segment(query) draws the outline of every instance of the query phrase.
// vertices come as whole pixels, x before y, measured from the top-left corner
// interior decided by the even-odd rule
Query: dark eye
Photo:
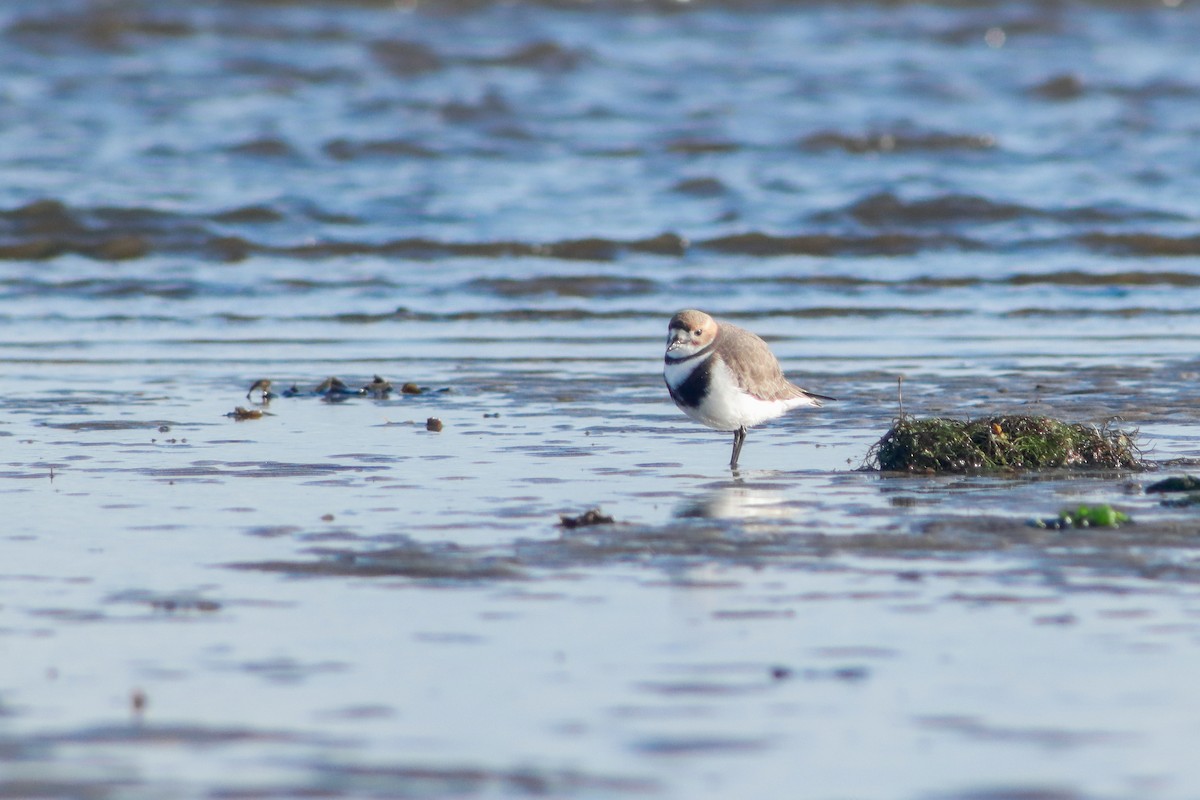
[[[701,329],[697,329],[693,332],[695,336],[699,336],[703,334]]]

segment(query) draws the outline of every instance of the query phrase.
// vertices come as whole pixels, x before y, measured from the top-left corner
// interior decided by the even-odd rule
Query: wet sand
[[[1191,783],[1189,698],[1200,614],[1194,509],[1168,507],[1142,487],[1193,463],[1166,464],[1158,472],[932,476],[881,475],[853,469],[890,416],[883,390],[753,431],[737,475],[723,466],[729,443],[671,410],[655,380],[634,381],[615,397],[583,393],[567,376],[508,373],[505,388],[468,379],[441,392],[328,402],[312,395],[271,401],[263,418],[240,422],[221,416],[245,393],[243,384],[138,392],[89,391],[79,382],[66,400],[38,390],[13,403],[9,424],[7,566],[0,578],[6,659],[0,796],[524,796],[720,796],[804,783],[817,796],[1103,796],[1144,791],[1168,797]],[[1140,398],[1162,373],[1095,371],[1047,387],[1039,411],[1079,414],[1107,382],[1121,379]],[[1136,523],[1112,530],[1049,531],[1027,522],[1079,502],[1114,503]],[[954,407],[989,389],[989,382],[951,379],[908,387],[909,404],[932,394]],[[1188,429],[1145,424],[1142,436],[1158,461],[1196,456],[1192,438],[1153,435]],[[599,505],[614,523],[565,529],[558,518]],[[879,756],[872,770],[847,770],[850,749]],[[431,414],[446,420],[441,433],[425,430]],[[816,384],[855,384],[829,374]]]

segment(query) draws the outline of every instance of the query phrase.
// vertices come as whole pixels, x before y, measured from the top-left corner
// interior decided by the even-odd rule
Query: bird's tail
[[[798,397],[809,401],[812,406],[819,406],[826,401],[835,403],[838,399],[828,396],[822,395],[809,391],[797,386],[793,385]]]

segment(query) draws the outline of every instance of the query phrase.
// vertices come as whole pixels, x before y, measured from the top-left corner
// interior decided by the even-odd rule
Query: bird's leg
[[[730,463],[730,468],[734,470],[737,466],[740,453],[747,434],[747,429],[743,426],[734,431],[734,437],[732,455]]]

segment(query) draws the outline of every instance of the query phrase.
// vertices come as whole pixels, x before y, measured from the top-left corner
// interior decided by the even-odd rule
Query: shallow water
[[[346,3],[234,1],[204,4],[16,0],[0,11],[0,335],[3,528],[0,567],[0,797],[142,798],[435,797],[1192,798],[1200,791],[1194,675],[1200,664],[1200,562],[1195,511],[1143,493],[1153,479],[1197,469],[1200,315],[1194,6],[1133,3]],[[926,477],[857,470],[902,407],[910,414],[1035,413],[1136,428],[1156,472]],[[671,406],[659,375],[666,320],[680,306],[704,307],[765,335],[796,382],[840,400],[752,431],[737,475],[726,469],[730,437],[697,427]],[[254,380],[309,390],[332,374],[359,388],[380,374],[398,389],[386,398],[245,397]],[[1025,524],[1077,503],[1113,503],[1136,519],[1118,530],[1046,531]],[[558,521],[599,506],[615,524],[567,530]],[[237,406],[265,412],[258,420],[228,417]]]

